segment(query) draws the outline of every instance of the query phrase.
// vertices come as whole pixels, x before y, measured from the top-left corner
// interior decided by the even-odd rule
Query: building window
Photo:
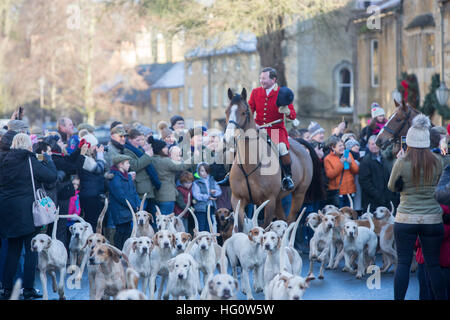
[[[207,75],[208,73],[208,64],[206,60],[202,61],[202,71],[204,75]]]
[[[192,109],[194,107],[194,103],[193,90],[190,86],[188,89],[188,107]]]
[[[182,91],[180,89],[179,94],[179,111],[183,111],[184,109],[184,96]]]
[[[434,68],[435,66],[435,35],[433,34],[427,34],[425,35],[426,53],[426,67],[429,68]]]
[[[228,87],[226,84],[223,90],[223,107],[228,107],[229,103],[228,92]]]
[[[372,87],[378,87],[380,78],[379,77],[379,51],[378,40],[372,40],[371,43],[371,81]]]
[[[235,63],[235,68],[238,72],[241,68],[241,63],[240,58],[236,58]]]
[[[212,89],[213,89],[212,96],[212,103],[213,107],[217,107],[218,105],[218,86],[216,85],[214,85]]]
[[[202,102],[203,108],[208,108],[208,88],[207,86],[203,86],[202,89],[202,98],[203,104]]]
[[[342,108],[352,108],[353,104],[353,80],[352,67],[350,62],[343,62],[334,69],[335,88],[336,88],[335,102],[339,108],[343,111]]]
[[[228,70],[227,64],[227,60],[225,57],[222,61],[222,70],[223,72],[227,72]]]
[[[192,75],[193,73],[192,67],[192,63],[189,63],[187,67],[187,71],[188,75]]]
[[[158,113],[161,112],[161,97],[160,93],[157,93],[156,100],[156,110]]]
[[[172,93],[173,92],[169,91],[167,93],[167,102],[168,100],[167,110],[168,112],[172,112],[173,111],[172,104]]]
[[[218,60],[214,60],[212,65],[212,69],[214,73],[217,73],[218,72],[217,61]]]
[[[249,56],[249,62],[250,68],[251,70],[255,70],[256,68],[256,61],[255,54],[254,56],[253,54]]]

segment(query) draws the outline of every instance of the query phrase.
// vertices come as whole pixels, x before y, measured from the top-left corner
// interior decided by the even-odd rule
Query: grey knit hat
[[[326,131],[316,122],[312,121],[308,127],[308,130],[310,134],[310,138],[311,138],[318,134],[323,133]]]
[[[431,126],[430,118],[423,114],[419,114],[413,119],[411,128],[407,131],[406,142],[407,146],[415,148],[430,148],[430,136],[429,129]]]
[[[355,145],[360,146],[359,142],[353,139],[348,139],[346,143],[345,142],[345,147],[347,150],[351,150]]]
[[[24,121],[20,120],[12,120],[7,123],[8,130],[9,130],[17,132],[26,132],[30,129],[29,128]]]

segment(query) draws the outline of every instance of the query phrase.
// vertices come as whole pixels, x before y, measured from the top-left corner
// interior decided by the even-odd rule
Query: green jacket
[[[109,172],[111,167],[113,163],[112,161],[116,155],[123,154],[125,154],[124,153],[113,145],[111,141],[107,144],[108,149],[109,150],[105,152],[104,156],[106,163],[105,172]]]
[[[191,162],[176,162],[172,160],[168,157],[164,157],[157,155],[151,157],[151,162],[155,168],[158,174],[159,179],[161,183],[161,188],[155,191],[155,200],[158,202],[176,201],[177,192],[175,178],[176,173],[180,171],[188,170],[192,168]]]
[[[130,167],[129,171],[133,171],[136,172],[136,177],[134,181],[136,188],[138,194],[141,199],[146,192],[147,194],[147,198],[155,198],[155,192],[154,187],[146,170],[145,169],[148,165],[152,163],[152,157],[146,154],[142,155],[140,158],[133,152],[125,147],[124,154],[131,157],[130,163]]]
[[[403,184],[403,188],[400,194],[400,204],[397,209],[397,213],[408,214],[414,215],[415,214],[442,214],[442,209],[434,197],[434,192],[442,172],[442,162],[439,155],[433,154],[438,160],[438,164],[433,173],[433,177],[430,183],[425,184],[422,177],[418,188],[415,187],[412,180],[412,172],[411,163],[404,159],[397,159],[394,164],[388,184],[389,189],[394,192],[398,191],[395,186],[397,180],[402,176]],[[410,221],[404,223],[418,223],[416,222]],[[411,219],[415,219],[412,216]]]

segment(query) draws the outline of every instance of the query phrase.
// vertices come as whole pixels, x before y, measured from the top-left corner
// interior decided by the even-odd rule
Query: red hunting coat
[[[273,88],[267,97],[266,91],[263,87],[259,87],[252,90],[248,103],[253,113],[256,113],[255,121],[257,125],[263,125],[279,119],[284,119],[284,114],[279,112],[276,103],[279,90],[278,84]],[[265,129],[275,144],[282,142],[286,144],[287,148],[289,148],[288,137],[288,133],[285,126],[284,121]],[[293,120],[296,119],[296,113],[292,103],[288,106],[290,111],[289,119]],[[272,138],[272,130],[274,130],[277,129],[279,133],[278,140],[275,134]]]

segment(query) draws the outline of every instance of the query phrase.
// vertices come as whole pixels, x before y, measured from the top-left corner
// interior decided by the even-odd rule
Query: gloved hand
[[[289,116],[290,112],[290,110],[288,106],[282,106],[284,107],[279,107],[279,113],[282,113],[286,115],[287,116]]]

